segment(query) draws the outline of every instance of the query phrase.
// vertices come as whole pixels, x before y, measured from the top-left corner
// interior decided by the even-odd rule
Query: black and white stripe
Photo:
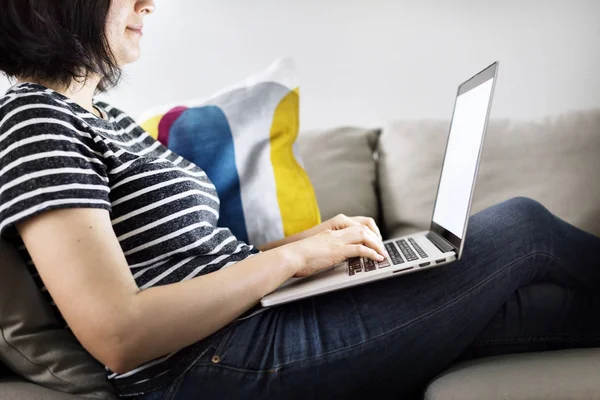
[[[108,115],[108,120],[100,119],[61,94],[36,84],[22,83],[12,87],[0,101],[0,234],[17,247],[45,296],[53,304],[14,225],[40,212],[58,208],[75,207],[103,208],[109,211],[113,227],[138,286],[142,289],[186,280],[221,269],[258,253],[258,249],[237,240],[229,229],[217,227],[219,215],[219,199],[214,185],[199,167],[169,150],[149,135],[128,115],[104,103],[94,103]],[[152,361],[121,375],[107,371],[111,380],[125,382],[117,386],[122,393],[172,373],[179,359],[189,359],[189,355],[179,358],[179,351]]]

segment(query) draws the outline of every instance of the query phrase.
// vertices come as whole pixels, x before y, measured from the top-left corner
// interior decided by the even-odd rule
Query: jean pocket
[[[222,360],[224,355],[226,351],[229,347],[231,339],[236,330],[235,326],[230,326],[220,340],[215,348],[214,356],[211,358],[211,362],[218,363]]]
[[[234,330],[232,326],[227,326],[223,328],[197,343],[202,346],[201,354],[193,363],[190,367],[193,365],[211,363],[215,360],[221,361],[217,354],[225,348]],[[175,381],[163,392],[163,396],[159,400],[172,400],[178,393],[183,382],[188,374],[189,370],[187,370],[175,379]]]
[[[221,362],[224,353],[228,347],[233,334],[236,329],[233,325],[226,326],[209,337],[205,339],[207,343],[207,349],[201,357],[196,360],[195,364],[217,364]]]

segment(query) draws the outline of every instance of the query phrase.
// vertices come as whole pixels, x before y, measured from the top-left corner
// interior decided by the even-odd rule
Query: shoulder
[[[84,153],[91,153],[96,147],[94,133],[89,127],[84,117],[77,112],[75,108],[68,104],[67,99],[55,95],[50,91],[46,91],[40,86],[31,87],[26,84],[20,84],[21,90],[9,90],[5,96],[0,99],[0,156],[7,158],[17,158],[23,155],[32,154],[37,152],[63,149],[71,143]]]
[[[40,85],[29,83],[21,83],[11,87],[4,96],[0,98],[0,113],[4,114],[22,107],[33,108],[36,106],[53,106],[72,114],[73,116],[82,117],[84,113],[77,113],[73,107],[75,102],[55,92]]]
[[[66,99],[62,99],[57,96],[50,90],[38,85],[24,83],[16,85],[10,88],[6,95],[0,98],[0,134],[3,134],[12,129],[18,128],[19,126],[41,124],[53,121],[58,121],[67,127],[72,126],[73,128],[83,122],[83,115],[75,111]]]

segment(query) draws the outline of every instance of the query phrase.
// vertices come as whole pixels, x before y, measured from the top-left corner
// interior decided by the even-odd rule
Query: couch
[[[432,210],[449,124],[448,120],[406,120],[389,122],[378,128],[343,127],[302,132],[295,148],[303,156],[303,163],[315,188],[323,220],[339,214],[371,216],[376,219],[385,238],[397,236],[428,228]],[[589,232],[600,236],[600,109],[570,112],[534,120],[491,119],[485,142],[472,209],[472,214],[501,201],[518,196],[530,197],[542,203],[556,215]],[[477,399],[568,399],[579,400],[600,399],[600,348],[498,356],[458,363],[432,380],[424,394],[426,400]],[[12,376],[0,381],[0,399],[23,399],[66,400],[78,397],[53,391]]]

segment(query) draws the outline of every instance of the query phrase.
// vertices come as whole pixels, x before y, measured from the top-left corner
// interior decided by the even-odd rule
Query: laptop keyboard
[[[423,250],[413,238],[410,238],[408,239],[410,243],[414,248],[418,254],[421,258],[426,258],[428,257],[427,253]]]
[[[393,265],[397,265],[403,263],[404,263],[404,261],[398,250],[397,246],[394,245],[394,243],[387,243],[386,242],[385,247],[392,261]]]
[[[391,265],[397,265],[404,263],[406,261],[408,262],[428,257],[427,253],[423,250],[413,238],[408,238],[408,240],[402,239],[395,242],[386,243],[385,246],[387,252],[392,263],[390,264],[387,259],[380,262],[377,262],[369,258],[361,257],[355,257],[348,260],[348,273],[350,277],[361,272],[367,272],[374,271],[381,268],[385,268]]]

